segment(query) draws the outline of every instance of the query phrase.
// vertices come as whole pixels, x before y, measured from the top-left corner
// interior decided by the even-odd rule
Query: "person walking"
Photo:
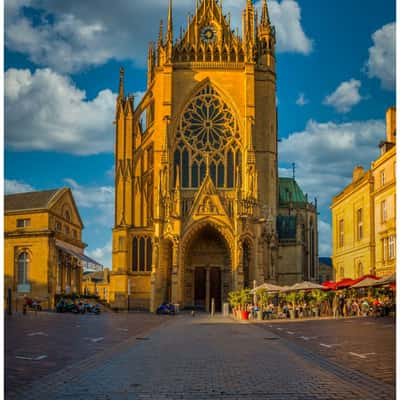
[[[332,304],[333,317],[336,318],[338,315],[338,299],[336,293],[333,299]]]
[[[343,294],[340,294],[339,299],[339,316],[344,317],[344,313],[345,299]]]

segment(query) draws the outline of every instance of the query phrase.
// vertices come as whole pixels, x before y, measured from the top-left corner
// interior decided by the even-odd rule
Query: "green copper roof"
[[[293,178],[279,178],[279,205],[285,205],[291,202],[294,203],[307,203],[306,197],[301,189],[297,183]]]

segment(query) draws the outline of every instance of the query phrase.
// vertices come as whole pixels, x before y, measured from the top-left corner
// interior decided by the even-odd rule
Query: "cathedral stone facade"
[[[180,308],[193,306],[209,309],[212,298],[219,310],[230,291],[269,281],[284,284],[317,277],[317,235],[316,206],[307,201],[294,179],[278,180],[276,85],[275,56],[275,30],[271,24],[265,0],[259,17],[250,0],[244,6],[241,35],[231,29],[229,17],[224,16],[221,2],[214,0],[202,0],[178,40],[173,35],[172,1],[170,1],[165,32],[161,21],[158,42],[149,46],[147,92],[136,106],[133,97],[124,93],[124,70],[120,70],[120,82],[116,108],[115,179],[115,223],[113,231],[113,269],[110,279],[110,303],[118,308],[139,307],[153,310],[164,301],[180,304]]]

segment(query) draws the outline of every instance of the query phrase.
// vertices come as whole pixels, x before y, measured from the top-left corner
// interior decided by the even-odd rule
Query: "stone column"
[[[178,303],[179,299],[179,282],[178,276],[179,278],[178,261],[178,254],[179,247],[178,242],[174,242],[173,246],[172,265],[172,274],[171,281],[172,285],[171,296],[171,302],[174,304]]]
[[[152,256],[153,261],[151,274],[150,279],[151,292],[150,295],[150,312],[155,312],[157,308],[156,290],[157,278],[157,269],[159,265],[159,242],[154,241],[153,250],[153,258]]]

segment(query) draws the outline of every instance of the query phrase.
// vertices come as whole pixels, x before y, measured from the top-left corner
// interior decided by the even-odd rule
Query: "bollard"
[[[212,298],[211,303],[211,316],[213,317],[215,313],[215,303],[214,298]]]
[[[8,315],[12,315],[12,292],[10,288],[8,288],[7,295],[7,307]]]

